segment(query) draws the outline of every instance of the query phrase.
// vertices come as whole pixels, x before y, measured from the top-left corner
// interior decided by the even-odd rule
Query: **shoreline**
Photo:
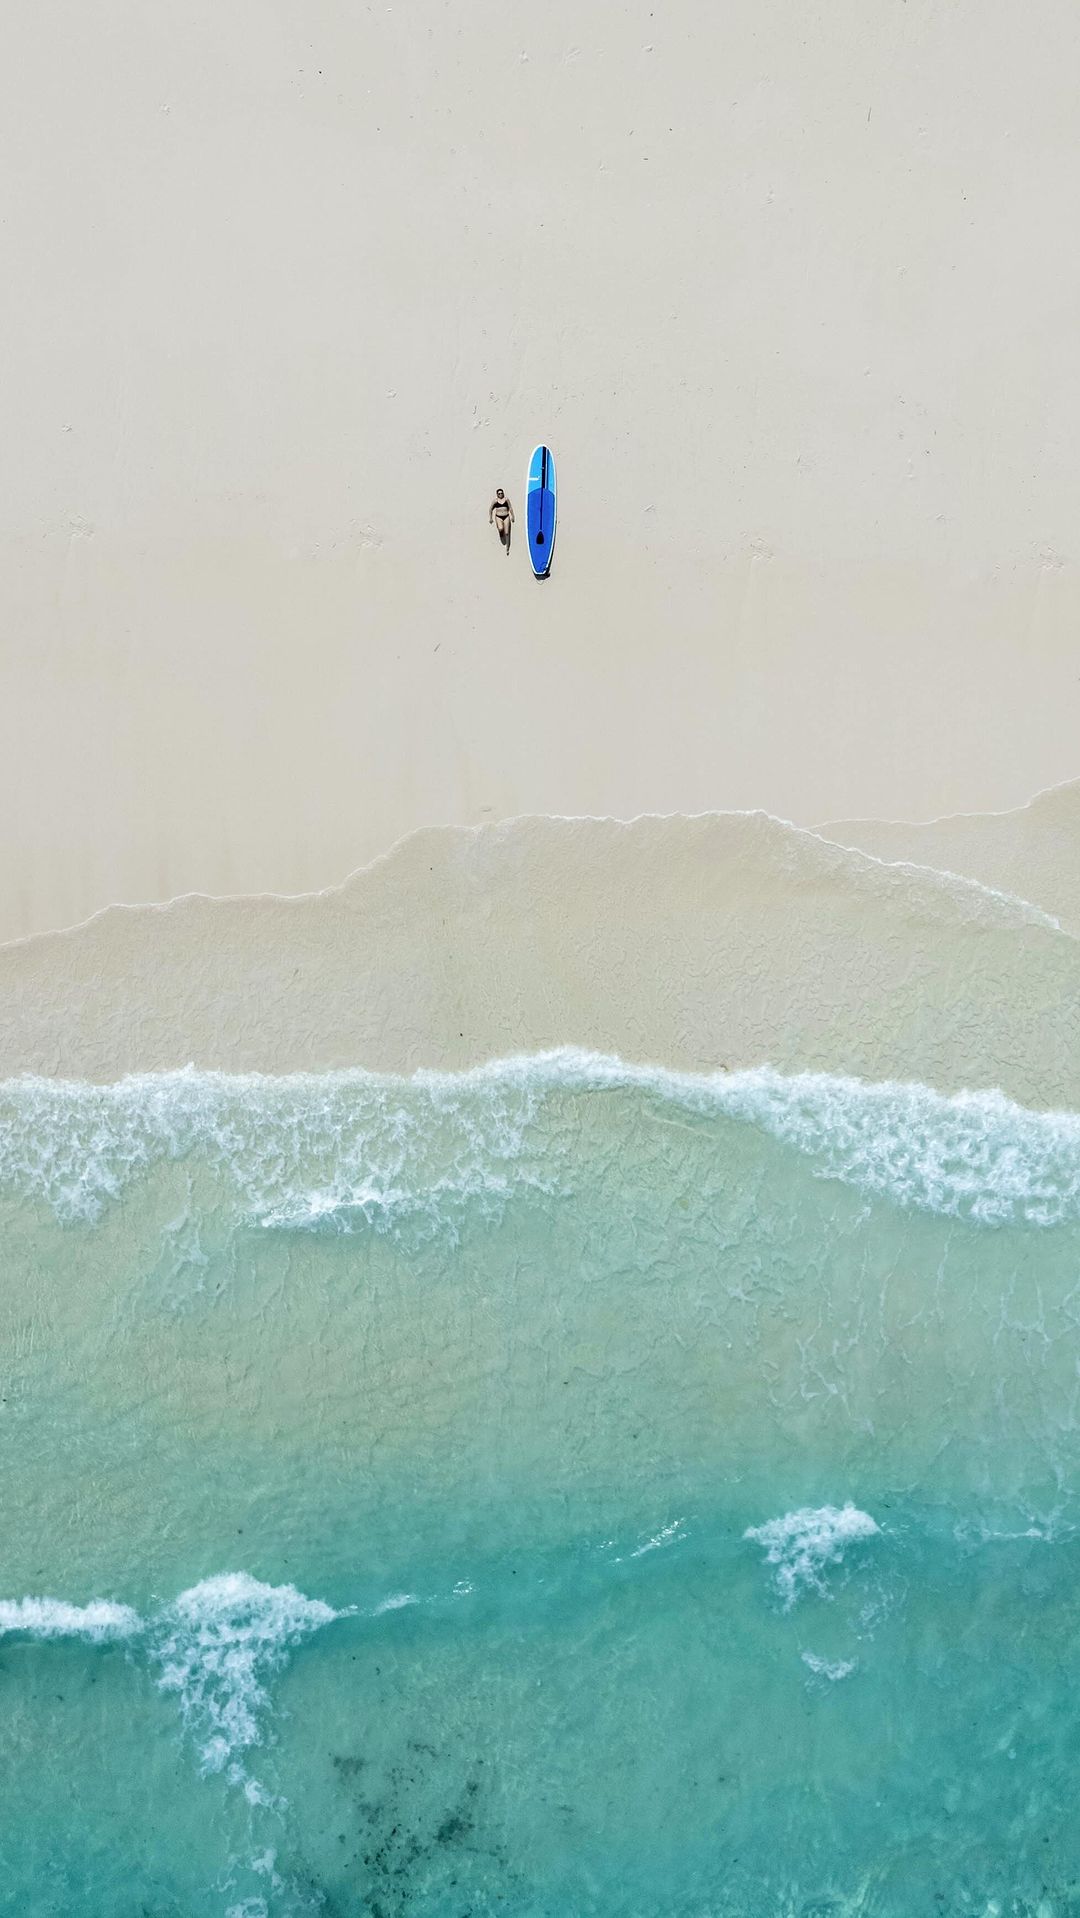
[[[427,833],[475,836],[485,832],[507,833],[535,824],[630,831],[639,826],[690,827],[713,820],[765,820],[782,829],[860,854],[876,864],[921,870],[930,878],[957,879],[1059,919],[1063,901],[1072,902],[1072,848],[1057,843],[1062,833],[1075,827],[1080,848],[1080,778],[1041,789],[1020,806],[996,810],[947,813],[924,819],[844,817],[807,825],[763,807],[735,808],[709,807],[695,812],[644,810],[623,816],[609,813],[525,812],[470,824],[430,823],[404,831],[386,847],[324,885],[295,889],[215,890],[198,886],[161,898],[126,898],[107,901],[81,918],[0,939],[0,954],[45,940],[83,933],[108,915],[126,913],[166,914],[186,905],[249,906],[268,904],[307,906],[343,892],[386,863],[394,861],[412,841]],[[1023,839],[1025,860],[1022,874],[994,843],[995,832]],[[1030,885],[1032,857],[1040,867],[1039,891],[1045,890],[1055,903],[1046,905],[1019,884],[1004,883],[1003,872]]]
[[[476,829],[432,828],[412,835],[340,886],[302,897],[184,898],[163,906],[108,908],[80,927],[0,947],[0,1077],[26,1072],[96,1081],[194,1064],[206,1070],[289,1072],[359,1066],[376,1071],[460,1070],[493,1058],[573,1047],[678,1069],[759,1066],[916,1080],[949,1092],[993,1083],[1025,1105],[1080,1105],[1080,940],[1026,900],[921,865],[890,864],[760,813],[615,820],[527,818]]]

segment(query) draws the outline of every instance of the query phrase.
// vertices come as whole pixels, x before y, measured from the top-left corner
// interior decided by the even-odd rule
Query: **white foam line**
[[[200,1152],[232,1183],[243,1214],[282,1224],[297,1218],[296,1191],[310,1192],[313,1160],[325,1195],[319,1216],[367,1208],[377,1181],[396,1202],[378,1211],[392,1230],[397,1214],[447,1215],[478,1200],[498,1208],[518,1185],[552,1192],[569,1146],[537,1132],[529,1159],[530,1134],[549,1095],[636,1090],[695,1115],[749,1125],[807,1158],[815,1174],[916,1209],[996,1225],[1015,1219],[1042,1226],[1080,1218],[1080,1113],[1031,1111],[993,1090],[947,1095],[911,1082],[872,1082],[822,1073],[783,1074],[768,1067],[692,1074],[569,1048],[484,1062],[460,1073],[422,1069],[408,1077],[353,1069],[321,1074],[276,1075],[179,1072],[134,1075],[106,1086],[29,1077],[0,1084],[0,1183],[51,1205],[59,1218],[91,1220],[153,1166]],[[454,1177],[427,1161],[425,1142],[432,1120],[449,1128]]]
[[[923,830],[930,827],[1021,817],[1055,796],[1080,787],[1080,776],[1041,787],[1026,801],[1011,807],[953,812],[917,820],[882,816],[854,815],[835,817],[812,828],[819,835],[829,837],[831,828],[840,827],[852,828],[882,826],[910,830]]]
[[[530,825],[551,824],[570,826],[607,825],[626,829],[645,824],[700,823],[730,819],[760,819],[849,856],[853,862],[886,867],[901,864],[878,859],[829,836],[828,824],[918,826],[948,823],[950,819],[1009,816],[1009,811],[1023,812],[1038,801],[1079,781],[1068,781],[1042,790],[1025,806],[998,813],[944,815],[941,819],[919,822],[866,819],[838,820],[808,827],[761,807],[662,813],[646,810],[628,815],[539,813],[510,815],[503,819],[466,824],[445,822],[415,827],[400,835],[385,849],[327,886],[292,893],[267,890],[233,893],[183,892],[162,900],[111,901],[78,921],[0,942],[0,953],[44,941],[69,940],[111,916],[131,915],[162,916],[192,905],[216,907],[271,905],[300,906],[336,898],[397,858],[411,843],[424,836],[477,840],[506,834]],[[1000,893],[964,875],[946,873],[937,868],[910,865],[913,873],[952,880],[994,899],[1038,910],[1012,894]]]
[[[25,1633],[39,1639],[78,1638],[100,1643],[131,1638],[143,1630],[144,1622],[138,1613],[129,1606],[106,1600],[93,1600],[83,1607],[52,1598],[27,1596],[19,1600],[0,1600],[0,1634]]]

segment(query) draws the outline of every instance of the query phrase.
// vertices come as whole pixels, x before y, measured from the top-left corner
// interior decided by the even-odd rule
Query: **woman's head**
[[[497,487],[496,492],[496,497],[500,500],[504,498],[504,492],[501,487]]]

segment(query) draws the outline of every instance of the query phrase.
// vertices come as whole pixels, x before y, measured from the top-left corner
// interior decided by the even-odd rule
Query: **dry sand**
[[[1030,12],[1006,0],[762,0],[504,7],[186,0],[183,6],[44,0],[11,14],[0,86],[5,417],[0,453],[0,939],[71,923],[111,901],[328,886],[415,827],[538,812],[616,814],[760,806],[803,821],[1011,807],[1079,769],[1080,435],[1077,75],[1080,16],[1068,0]],[[534,585],[522,544],[504,561],[485,519],[496,482],[520,495],[528,451],[543,436],[559,458],[562,518],[554,577]]]

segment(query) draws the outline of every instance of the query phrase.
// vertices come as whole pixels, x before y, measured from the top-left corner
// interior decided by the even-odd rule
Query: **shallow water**
[[[1,1556],[0,1911],[106,1917],[528,1914],[1028,1913],[1080,1912],[1080,1842],[1073,1818],[1080,1519],[1076,1477],[1080,1342],[1080,1116],[1028,1113],[1000,1098],[762,1072],[694,1079],[568,1054],[407,1081],[356,1073],[271,1080],[185,1073],[95,1087],[18,1080],[0,1088],[0,1403],[6,1468]]]

